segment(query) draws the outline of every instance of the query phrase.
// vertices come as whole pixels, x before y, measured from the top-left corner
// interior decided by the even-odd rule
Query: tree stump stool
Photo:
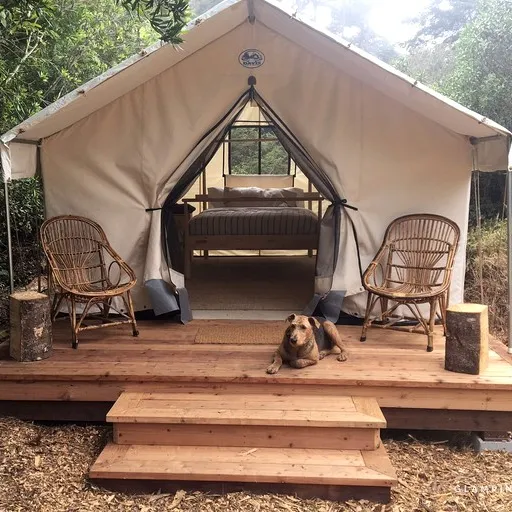
[[[476,375],[480,374],[487,366],[488,362],[488,306],[476,304],[458,304],[447,307],[446,329],[445,370]]]
[[[16,292],[10,296],[10,356],[19,361],[37,361],[50,357],[52,350],[51,304],[48,296],[34,291]]]

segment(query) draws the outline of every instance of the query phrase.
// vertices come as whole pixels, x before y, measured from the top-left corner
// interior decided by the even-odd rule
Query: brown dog
[[[272,364],[265,370],[270,374],[276,374],[284,362],[295,368],[303,368],[315,364],[329,354],[338,354],[337,361],[346,361],[348,354],[344,347],[337,328],[332,322],[302,315],[291,314],[286,320],[291,323],[286,330],[281,344],[274,354]]]

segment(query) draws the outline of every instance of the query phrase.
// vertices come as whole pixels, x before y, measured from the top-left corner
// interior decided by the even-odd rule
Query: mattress
[[[239,207],[235,208],[215,208],[209,209],[193,217],[189,224],[189,234],[193,236],[234,235],[313,235],[318,233],[318,220],[316,215],[309,209],[298,207]]]

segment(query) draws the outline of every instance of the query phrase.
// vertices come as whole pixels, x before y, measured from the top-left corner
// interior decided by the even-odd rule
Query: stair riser
[[[214,482],[151,480],[141,480],[122,478],[118,479],[104,478],[93,478],[95,483],[102,488],[129,494],[168,493],[173,494],[180,490],[184,490],[191,493],[199,491],[218,495],[228,493],[241,492],[267,495],[271,493],[286,495],[292,495],[304,499],[321,499],[340,502],[351,500],[365,500],[385,504],[390,503],[391,495],[390,487],[376,486],[360,486],[293,484],[281,484],[245,482],[241,483],[231,482]]]
[[[237,446],[253,448],[269,447],[274,448],[299,448],[345,450],[361,450],[368,451],[377,449],[380,445],[380,438],[379,429],[300,427],[285,427],[234,425],[217,425],[122,423],[114,425],[114,443],[124,445],[152,445],[211,446],[215,447],[230,446]]]

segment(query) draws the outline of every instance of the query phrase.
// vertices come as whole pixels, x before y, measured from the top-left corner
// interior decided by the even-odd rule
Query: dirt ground
[[[385,445],[398,472],[399,484],[393,492],[392,502],[388,505],[373,504],[365,501],[338,503],[319,500],[301,500],[291,496],[270,495],[258,496],[242,493],[219,496],[197,493],[160,494],[136,496],[110,492],[96,487],[87,480],[88,468],[112,433],[106,426],[83,426],[69,425],[49,426],[0,417],[0,512],[29,511],[37,512],[128,511],[132,512],[187,511],[255,512],[272,511],[294,512],[301,511],[324,512],[344,511],[369,512],[434,512],[467,511],[510,512],[512,508],[512,455],[501,453],[489,453],[478,455],[460,445],[466,441],[464,437],[449,441],[420,441],[410,436],[404,440],[386,440]]]

